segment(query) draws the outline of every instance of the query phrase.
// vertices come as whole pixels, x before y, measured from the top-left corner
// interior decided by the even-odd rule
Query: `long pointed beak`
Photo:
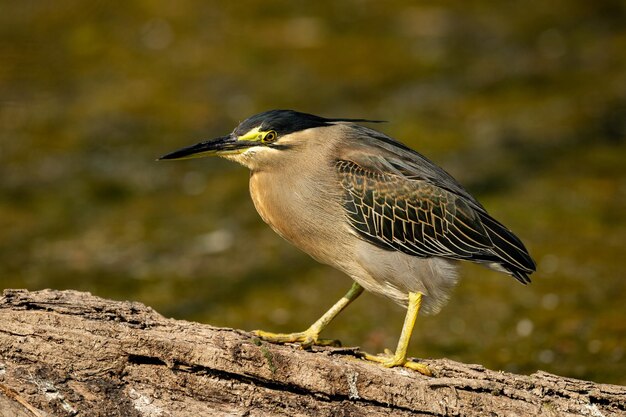
[[[254,144],[248,141],[238,141],[236,136],[232,135],[228,135],[186,147],[161,156],[158,160],[174,160],[198,158],[212,156],[216,156],[235,153],[239,153],[243,149],[248,148]]]

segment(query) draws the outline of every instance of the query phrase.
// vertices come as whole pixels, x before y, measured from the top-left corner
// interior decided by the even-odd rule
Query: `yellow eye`
[[[277,139],[277,135],[275,131],[268,131],[263,137],[261,141],[263,142],[261,143],[269,143],[273,142]]]

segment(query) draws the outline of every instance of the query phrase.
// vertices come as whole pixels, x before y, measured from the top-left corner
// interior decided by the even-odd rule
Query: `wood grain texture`
[[[0,416],[146,416],[153,417],[210,415],[215,416],[405,416],[414,415],[531,416],[611,416],[626,415],[626,387],[601,384],[561,377],[542,372],[527,376],[491,371],[479,365],[469,365],[446,360],[425,360],[435,374],[431,379],[405,369],[388,369],[357,359],[357,348],[316,348],[312,351],[261,342],[248,332],[165,318],[152,309],[139,303],[107,300],[76,291],[45,291],[5,290],[0,302]]]

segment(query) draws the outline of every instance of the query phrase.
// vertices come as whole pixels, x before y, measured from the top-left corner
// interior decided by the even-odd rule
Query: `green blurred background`
[[[167,316],[244,329],[303,330],[348,289],[350,282],[343,274],[318,264],[280,239],[259,219],[248,197],[246,169],[220,159],[157,163],[154,158],[169,151],[228,132],[248,115],[273,108],[292,108],[331,117],[363,117],[391,121],[377,127],[424,153],[452,173],[498,218],[523,239],[539,265],[532,285],[522,286],[510,278],[474,265],[462,266],[462,280],[449,305],[439,315],[418,320],[410,352],[421,357],[446,357],[508,371],[531,373],[537,369],[602,382],[626,384],[626,267],[626,7],[624,1],[474,2],[348,1],[337,2],[268,1],[19,1],[0,0],[0,288],[81,289],[100,296],[145,302]],[[389,301],[366,294],[339,317],[324,334],[375,352],[395,345],[405,313]]]

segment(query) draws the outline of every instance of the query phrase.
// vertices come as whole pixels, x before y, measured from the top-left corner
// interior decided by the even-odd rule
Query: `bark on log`
[[[626,415],[626,387],[600,384],[556,376],[543,372],[525,376],[487,370],[479,365],[469,365],[446,360],[425,360],[435,377],[427,377],[405,369],[389,369],[357,359],[357,348],[316,348],[312,351],[261,342],[248,332],[165,318],[141,303],[112,301],[75,291],[45,291],[5,290],[0,302],[0,415],[25,417],[42,416],[247,416],[358,416],[407,416],[411,415],[568,416],[573,415],[596,416]]]

